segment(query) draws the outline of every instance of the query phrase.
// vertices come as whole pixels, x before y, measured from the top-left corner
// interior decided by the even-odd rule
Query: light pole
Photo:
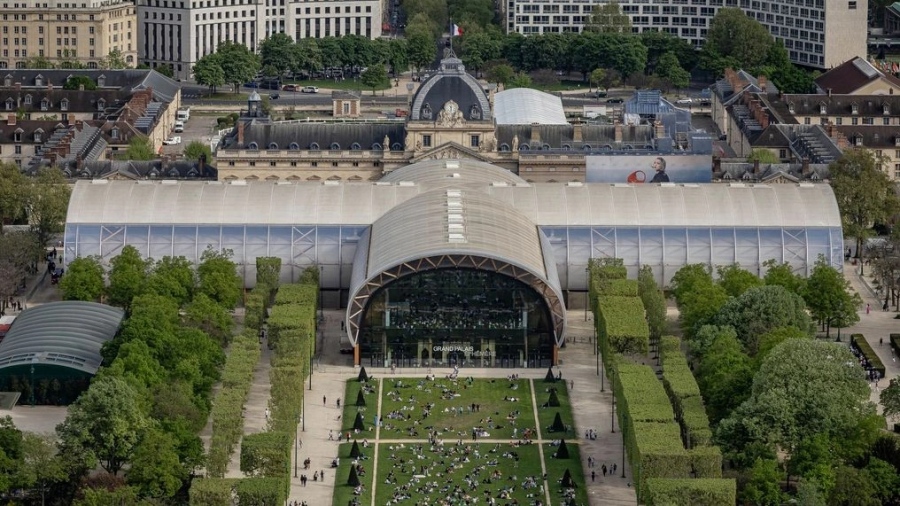
[[[30,379],[29,398],[29,402],[32,409],[35,405],[34,382],[35,362],[37,362],[37,357],[32,358],[32,362],[30,368]]]
[[[589,302],[589,277],[590,279],[589,272],[590,272],[589,267],[585,267],[586,277],[586,290],[587,288],[586,295],[584,313],[584,321],[587,321],[588,308]]]
[[[306,395],[302,395],[301,415],[302,431],[305,432],[305,401]]]
[[[296,426],[295,429],[295,441],[294,464],[294,478],[298,478],[298,455],[299,435],[296,431]]]
[[[614,388],[612,384],[612,378],[611,380],[612,401],[611,420],[611,432],[615,434],[615,417],[616,397]],[[624,443],[624,438],[623,441]]]

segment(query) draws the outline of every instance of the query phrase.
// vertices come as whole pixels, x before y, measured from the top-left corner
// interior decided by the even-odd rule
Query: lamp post
[[[29,400],[30,405],[32,408],[35,406],[34,381],[35,363],[39,360],[35,357],[31,359],[30,373],[30,377]]]
[[[626,477],[625,470],[625,452],[626,454],[625,445],[625,438],[623,433],[622,450],[622,473],[621,478],[625,478]]]
[[[616,398],[614,388],[612,384],[612,378],[611,380],[612,401],[611,418],[611,432],[615,434],[615,418]],[[623,443],[624,445],[624,438]]]
[[[589,302],[589,282],[590,278],[589,274],[590,270],[589,267],[585,267],[586,277],[586,295],[584,313],[584,321],[587,321],[588,308]]]
[[[303,395],[302,398],[301,413],[301,417],[302,431],[305,432],[305,401],[306,395]]]
[[[298,435],[295,426],[295,441],[294,464],[294,478],[298,478],[298,453],[299,437],[299,433]]]

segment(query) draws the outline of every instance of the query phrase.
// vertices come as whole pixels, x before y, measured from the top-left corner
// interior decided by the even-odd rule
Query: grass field
[[[566,424],[573,424],[566,383],[503,379],[470,379],[462,377],[455,380],[441,378],[431,381],[418,378],[385,378],[381,384],[370,380],[363,396],[366,406],[357,408],[355,401],[362,385],[355,380],[347,382],[342,418],[344,431],[351,430],[356,413],[362,409],[366,429],[354,435],[364,456],[356,462],[363,474],[359,476],[362,487],[358,490],[348,484],[352,463],[350,452],[352,444],[343,442],[339,447],[340,464],[337,471],[333,505],[338,506],[357,504],[361,506],[394,504],[413,505],[487,504],[492,497],[498,504],[545,505],[548,494],[551,504],[588,505],[586,482],[575,432],[550,433],[546,431],[558,411]],[[568,459],[555,459],[559,438],[567,439]],[[555,388],[561,406],[540,408],[550,397],[549,388]],[[381,426],[376,437],[372,421],[377,412],[379,394],[381,398]],[[562,479],[567,469],[575,484],[574,488],[562,487]],[[525,429],[529,429],[535,442],[520,444]],[[489,433],[472,441],[472,429],[478,427]],[[430,429],[437,432],[436,444],[428,443]],[[539,427],[542,439],[537,442],[535,427]],[[538,420],[534,419],[535,403],[538,407]],[[369,442],[369,448],[363,448],[363,439]],[[532,384],[536,394],[532,403]],[[377,471],[373,472],[377,453]]]

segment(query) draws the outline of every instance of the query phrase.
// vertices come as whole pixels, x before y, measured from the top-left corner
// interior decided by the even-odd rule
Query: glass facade
[[[588,226],[551,227],[540,227],[550,243],[562,290],[586,291],[586,268],[589,258],[622,257],[633,279],[641,265],[652,265],[658,282],[667,285],[676,271],[686,264],[701,263],[726,266],[735,262],[754,273],[764,274],[763,263],[770,259],[791,264],[797,273],[808,276],[820,254],[837,269],[843,269],[843,234],[839,227],[612,227]],[[65,235],[65,260],[96,254],[106,264],[127,244],[134,245],[145,257],[182,256],[196,262],[207,246],[231,249],[247,286],[255,284],[255,257],[263,255],[283,258],[282,281],[289,282],[296,279],[307,265],[319,265],[322,270],[324,304],[330,307],[345,306],[358,239],[369,225],[317,226],[213,225],[185,226],[161,225],[67,224]]]
[[[449,366],[474,367],[545,367],[552,363],[554,340],[550,312],[543,298],[529,286],[513,278],[494,272],[469,269],[438,269],[411,274],[390,283],[374,293],[365,309],[359,336],[360,356],[362,365],[413,367]]]

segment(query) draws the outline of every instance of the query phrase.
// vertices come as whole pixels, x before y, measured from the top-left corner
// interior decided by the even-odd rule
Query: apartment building
[[[0,20],[0,68],[26,68],[28,58],[37,57],[46,58],[57,64],[64,61],[76,60],[85,64],[90,68],[100,68],[102,59],[114,50],[120,51],[126,63],[135,65],[137,58],[136,11],[134,2],[123,0],[27,0],[12,2],[3,0]]]
[[[776,39],[783,42],[793,63],[824,69],[838,65],[857,56],[866,56],[867,3],[859,0],[656,0],[620,0],[623,14],[629,15],[635,33],[651,30],[664,31],[680,37],[699,47],[704,43],[710,24],[718,9],[724,7],[738,7],[765,26]],[[530,34],[581,31],[595,5],[603,5],[607,0],[508,0],[504,3],[507,32]]]
[[[139,62],[155,67],[168,64],[172,66],[176,77],[186,79],[190,77],[193,64],[202,57],[215,51],[220,43],[227,40],[242,43],[255,52],[261,40],[275,33],[284,32],[296,40],[309,37],[341,36],[350,34],[376,38],[381,36],[383,6],[379,0],[178,0],[137,0]]]

